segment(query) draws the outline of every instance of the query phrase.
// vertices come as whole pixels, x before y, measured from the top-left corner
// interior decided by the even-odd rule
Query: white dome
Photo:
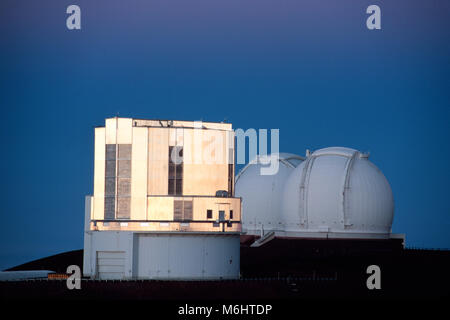
[[[282,214],[286,231],[299,231],[375,233],[390,233],[393,217],[394,205],[392,192],[388,182],[380,170],[368,160],[368,156],[347,148],[327,148],[316,151],[293,172],[286,182],[283,199]]]
[[[272,176],[261,176],[259,170],[261,164],[251,163],[241,171],[236,180],[236,195],[243,197],[242,223],[243,232],[258,234],[262,228],[266,231],[273,230],[285,236],[314,237],[325,232],[328,237],[385,237],[390,235],[393,217],[394,205],[392,192],[388,182],[380,170],[368,160],[368,156],[353,149],[336,147],[317,150],[307,156],[306,160],[295,166],[286,164],[284,159],[290,155],[280,156],[280,168],[277,174]]]
[[[281,203],[283,196],[284,184],[286,180],[298,165],[302,162],[304,158],[293,154],[283,153],[279,153],[279,168],[277,174],[273,175],[261,175],[261,168],[266,166],[267,160],[271,156],[260,156],[252,161],[240,171],[236,178],[235,187],[235,195],[242,198],[242,223],[244,232],[253,231],[260,232],[261,228],[265,230],[282,230]]]

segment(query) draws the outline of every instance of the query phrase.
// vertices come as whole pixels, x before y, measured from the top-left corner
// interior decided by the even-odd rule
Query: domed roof
[[[292,231],[303,230],[324,232],[390,233],[393,218],[394,204],[390,185],[380,170],[368,160],[368,156],[353,149],[335,147],[318,150],[313,153],[290,175],[285,185],[282,210],[285,228]]]
[[[241,171],[236,182],[236,195],[243,198],[242,220],[244,233],[262,229],[283,232],[285,236],[307,236],[313,233],[326,233],[331,236],[342,237],[358,235],[358,237],[384,237],[390,234],[393,219],[394,203],[391,189],[388,182],[381,171],[368,159],[368,155],[349,148],[332,147],[318,150],[312,153],[308,152],[305,161],[299,161],[298,166],[290,165],[289,159],[293,157],[303,158],[290,154],[280,154],[279,172],[272,176],[262,176],[259,171],[261,165],[258,161],[251,163]]]
[[[235,182],[237,182],[242,174],[250,167],[253,165],[261,165],[263,166],[268,164],[272,158],[278,158],[279,162],[290,167],[296,167],[306,158],[301,156],[290,153],[272,153],[274,154],[262,155],[258,155],[253,159],[245,166],[240,170],[236,177]]]
[[[280,211],[285,181],[295,168],[303,161],[304,157],[293,154],[284,153],[263,156],[259,156],[254,159],[240,171],[236,178],[235,187],[235,195],[242,198],[242,211],[246,213],[242,215],[242,222],[247,230],[258,231],[264,228],[267,230],[282,230],[282,220]],[[267,166],[268,160],[274,157],[278,157],[279,165],[277,173],[273,175],[265,175],[261,174],[261,168]]]

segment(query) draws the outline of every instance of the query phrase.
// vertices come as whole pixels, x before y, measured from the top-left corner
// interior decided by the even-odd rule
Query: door
[[[98,279],[112,280],[117,279],[124,279],[125,252],[121,251],[97,251],[97,275]]]
[[[218,208],[218,220],[221,222],[229,220],[229,210],[230,204],[226,203],[219,203],[217,204]]]

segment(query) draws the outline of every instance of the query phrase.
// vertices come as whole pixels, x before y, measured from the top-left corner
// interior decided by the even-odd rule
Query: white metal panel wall
[[[212,242],[211,239],[204,239],[204,247],[205,249],[203,265],[204,275],[205,278],[239,278],[240,264],[240,245],[239,236],[235,237],[228,237],[218,238],[214,237]]]
[[[137,243],[138,247],[134,262],[137,266],[135,278],[156,279],[231,279],[239,277],[240,251],[239,235],[230,235],[226,236],[218,235],[191,235],[147,234],[137,234],[138,239]]]
[[[96,231],[91,231],[86,234],[89,245],[85,247],[85,263],[83,272],[85,276],[95,277],[101,279],[129,279],[133,278],[150,279],[234,279],[239,278],[240,264],[240,246],[239,235],[191,234],[167,234],[147,233]]]

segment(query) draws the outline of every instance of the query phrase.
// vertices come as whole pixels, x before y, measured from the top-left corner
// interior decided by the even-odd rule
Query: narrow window
[[[233,210],[230,210],[230,212],[229,217],[231,221],[233,218]]]
[[[183,147],[179,146],[169,146],[169,161],[168,168],[169,172],[168,177],[168,195],[183,195],[183,164],[182,160],[183,154]]]
[[[105,192],[104,213],[104,217],[106,220],[121,219],[130,219],[131,187],[131,144],[107,144],[105,152]]]
[[[168,153],[169,158],[168,173],[168,194],[171,195],[175,195],[175,190],[176,190],[175,186],[176,174],[176,167],[173,161],[172,156],[173,151],[174,147],[173,146],[169,146],[169,155]]]
[[[174,203],[174,220],[177,221],[182,221],[183,219],[183,201],[181,200],[175,200]]]
[[[207,212],[207,219],[212,219],[212,210],[208,209]]]
[[[182,179],[178,179],[178,178],[176,179],[175,188],[176,188],[175,193],[177,195],[182,195]]]
[[[183,201],[184,206],[183,209],[183,220],[186,221],[191,221],[193,218],[193,212],[192,201]]]
[[[104,211],[104,219],[109,220],[115,219],[116,197],[116,144],[107,144],[106,146],[105,159],[106,157],[105,170],[105,188]]]
[[[228,167],[228,195],[229,197],[233,197],[233,164],[229,164]]]
[[[116,217],[119,219],[130,219],[131,195],[131,144],[118,144],[117,171],[117,210]]]

